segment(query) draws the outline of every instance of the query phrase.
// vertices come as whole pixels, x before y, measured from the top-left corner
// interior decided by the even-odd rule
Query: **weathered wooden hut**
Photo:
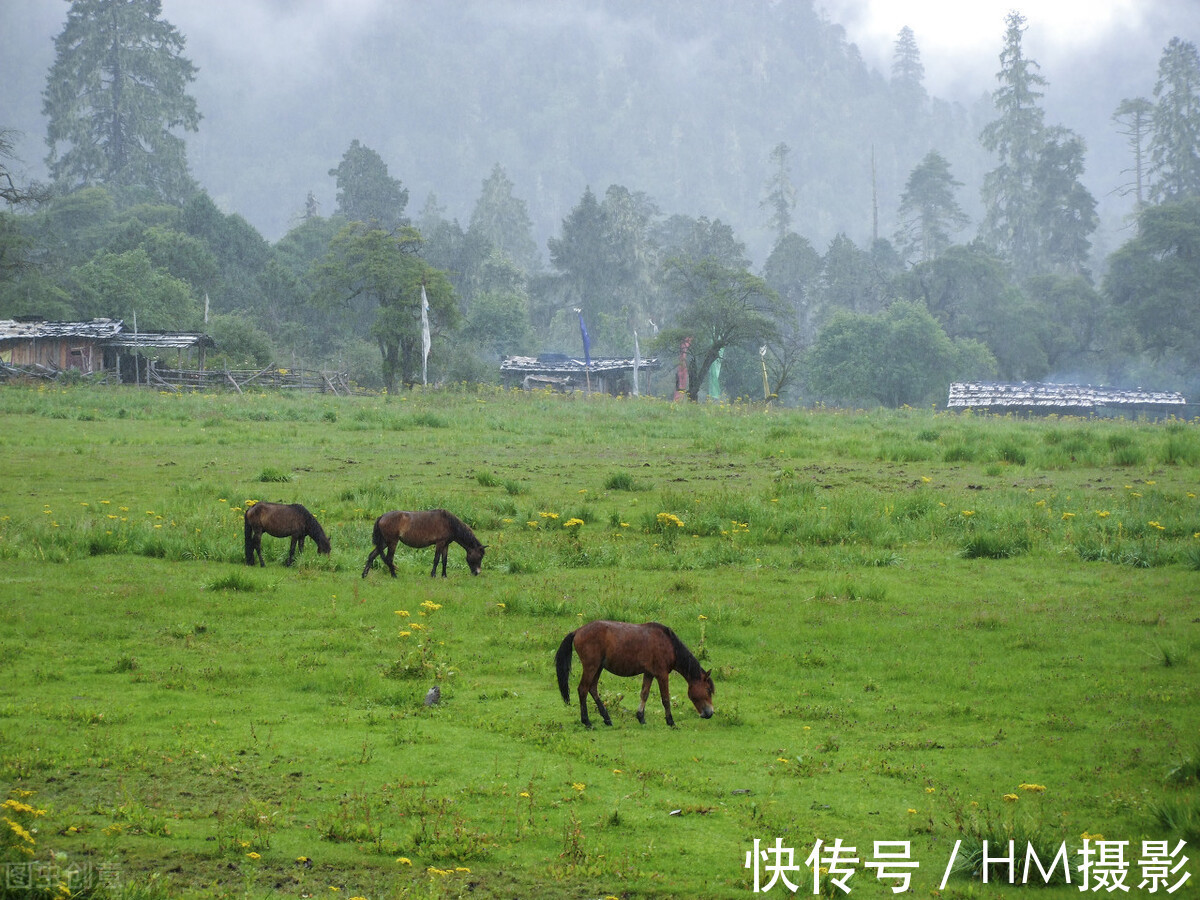
[[[87,322],[48,322],[35,316],[11,320],[0,320],[0,362],[17,369],[54,372],[74,369],[84,374],[92,374],[116,366],[116,350],[108,347],[108,342],[122,331],[122,321],[104,318],[93,319]]]
[[[615,395],[632,393],[635,366],[639,372],[639,381],[649,373],[660,369],[658,358],[635,359],[631,358],[593,358],[589,366],[586,361],[561,354],[542,354],[537,357],[509,356],[501,362],[501,373],[507,385],[533,389],[548,389],[566,392],[585,390]],[[645,388],[645,382],[641,380],[641,388]]]
[[[128,332],[121,320],[98,318],[83,322],[50,322],[38,317],[24,317],[11,320],[0,320],[0,363],[10,369],[31,374],[52,374],[73,370],[85,375],[108,374],[127,380],[135,380],[139,367],[139,360],[150,360],[173,350],[176,362],[196,351],[199,365],[203,370],[205,350],[215,346],[211,338],[202,333]]]

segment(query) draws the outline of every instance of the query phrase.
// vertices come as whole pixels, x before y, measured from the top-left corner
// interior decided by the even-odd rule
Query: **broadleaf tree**
[[[419,231],[409,225],[390,231],[355,221],[347,224],[331,242],[328,253],[316,269],[320,295],[329,306],[355,312],[366,318],[368,334],[380,349],[384,387],[392,394],[398,379],[409,385],[416,383],[421,372],[421,289],[423,285],[428,298],[431,333],[440,328],[452,328],[458,324],[459,314],[452,287],[446,273],[431,266],[419,255],[422,241]]]
[[[777,322],[781,311],[777,295],[762,279],[743,268],[729,266],[711,257],[697,259],[674,257],[666,262],[666,282],[679,301],[674,322],[659,333],[655,345],[667,353],[687,345],[688,395],[694,402],[712,367],[727,349],[738,347],[758,347],[775,340],[778,333]]]

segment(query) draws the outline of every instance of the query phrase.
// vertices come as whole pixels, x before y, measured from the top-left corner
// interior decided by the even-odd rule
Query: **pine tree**
[[[409,197],[408,191],[399,180],[389,176],[387,166],[377,152],[354,139],[337,167],[330,170],[328,174],[336,179],[338,212],[350,220],[374,225],[386,231],[409,223],[404,214]]]
[[[73,0],[62,32],[55,39],[56,58],[50,70],[43,96],[43,112],[49,118],[47,166],[54,181],[67,189],[96,184],[142,190],[157,199],[175,203],[184,201],[196,188],[188,172],[184,142],[173,129],[196,131],[201,117],[186,87],[195,77],[196,67],[182,55],[186,39],[161,16],[160,0]]]
[[[1118,126],[1118,133],[1126,137],[1133,159],[1133,167],[1121,173],[1133,175],[1133,181],[1118,188],[1118,192],[1123,196],[1133,192],[1135,199],[1134,215],[1140,215],[1146,203],[1146,186],[1147,166],[1146,159],[1147,141],[1153,126],[1154,105],[1147,98],[1137,97],[1123,100],[1113,114],[1112,119]]]
[[[985,175],[982,194],[986,210],[979,234],[1013,266],[1020,280],[1051,271],[1083,272],[1090,244],[1088,237],[1096,227],[1095,200],[1079,180],[1083,172],[1084,141],[1065,127],[1046,127],[1038,88],[1046,84],[1037,63],[1024,55],[1021,44],[1026,19],[1014,11],[1006,19],[1008,25],[998,78],[1002,85],[992,95],[999,117],[985,127],[980,137],[984,147],[998,155],[998,167]]]
[[[503,168],[496,163],[490,176],[483,183],[481,193],[471,216],[469,230],[503,253],[527,274],[541,268],[537,244],[532,235],[532,224],[525,201],[516,198],[513,193],[514,185]]]
[[[1156,100],[1152,138],[1150,142],[1152,197],[1155,201],[1170,201],[1200,196],[1200,57],[1194,44],[1172,37],[1160,60],[1157,80],[1154,90]]]
[[[965,226],[969,220],[955,199],[955,189],[963,185],[951,176],[949,164],[937,151],[930,151],[913,170],[908,179],[899,206],[900,226],[895,237],[897,248],[904,258],[916,258],[921,262],[927,262],[939,256],[951,243],[951,232]]]
[[[767,194],[760,206],[770,211],[768,225],[776,235],[778,243],[790,232],[792,220],[792,212],[795,207],[797,192],[791,181],[788,169],[788,157],[791,151],[786,143],[780,142],[771,150],[772,173],[766,184]]]
[[[927,94],[923,84],[925,72],[913,31],[910,27],[906,26],[901,29],[894,47],[892,66],[892,88],[895,93],[900,111],[907,116],[915,115],[924,109],[927,99]]]
[[[1025,57],[1022,47],[1025,18],[1016,12],[1008,15],[1004,49],[1000,55],[1001,69],[998,75],[1001,85],[992,96],[1000,117],[984,127],[981,138],[984,148],[998,155],[998,167],[985,175],[983,193],[986,212],[981,228],[982,235],[1014,263],[1021,264],[1032,260],[1036,254],[1036,228],[1033,220],[1034,206],[1035,171],[1044,128],[1044,114],[1038,102],[1043,95],[1036,89],[1046,84],[1035,61]]]

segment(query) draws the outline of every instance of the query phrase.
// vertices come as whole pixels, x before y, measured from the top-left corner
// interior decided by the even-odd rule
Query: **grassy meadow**
[[[1127,841],[1129,896],[1139,896],[1141,841],[1185,842],[1189,880],[1173,896],[1195,895],[1200,876],[1200,423],[980,417],[923,410],[840,412],[462,389],[384,397],[166,395],[121,388],[0,387],[0,867],[0,897],[728,898],[752,895],[754,843],[795,849],[790,881],[811,895],[814,876],[805,861],[817,841],[857,848],[851,896],[890,897],[897,880],[876,879],[874,842],[909,842],[913,897],[1077,897],[1079,883],[1023,887],[979,880],[981,842],[1032,844],[1045,864],[1065,845],[1073,868],[1084,840]],[[562,704],[552,656],[566,633],[594,618],[667,623],[714,673],[716,716],[701,721],[674,674],[672,730],[653,691],[643,727],[634,718],[641,680],[604,675],[599,684],[615,726],[583,729],[576,703]],[[428,577],[434,551],[398,549],[396,580],[379,564],[362,579],[373,520],[385,510],[448,507],[488,545],[480,578],[469,576],[460,546],[451,547],[448,579]],[[334,549],[324,558],[308,542],[295,567],[282,566],[289,542],[264,536],[265,569],[244,565],[241,510],[257,499],[304,503],[323,523]],[[841,896],[834,869],[817,875],[823,896]],[[436,683],[441,703],[422,702]]]

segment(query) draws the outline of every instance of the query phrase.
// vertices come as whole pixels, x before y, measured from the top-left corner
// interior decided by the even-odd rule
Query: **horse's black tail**
[[[247,565],[254,566],[254,552],[253,529],[249,519],[248,511],[244,518],[244,530],[245,556]]]
[[[570,704],[568,680],[572,663],[574,630],[564,638],[557,651],[555,660],[558,684],[565,703]]]

